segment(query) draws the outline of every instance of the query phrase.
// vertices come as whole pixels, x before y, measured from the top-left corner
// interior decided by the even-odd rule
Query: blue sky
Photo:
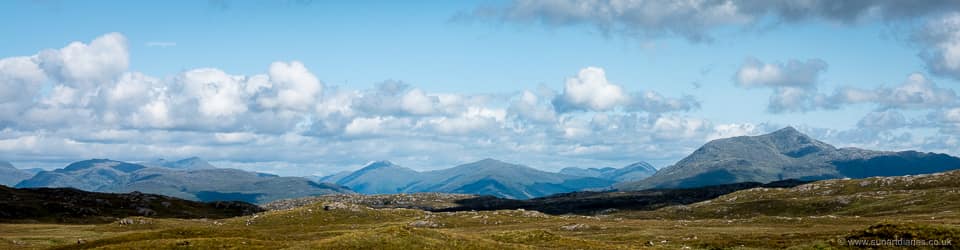
[[[960,34],[956,3],[941,1],[910,3],[877,0],[861,6],[830,6],[820,1],[772,1],[755,6],[734,0],[721,7],[693,0],[690,7],[670,1],[629,1],[623,6],[605,1],[349,1],[0,1],[0,59],[36,66],[44,76],[26,79],[23,67],[0,67],[0,81],[5,81],[0,121],[0,156],[20,167],[59,167],[71,161],[97,157],[136,161],[197,155],[224,166],[291,175],[320,175],[357,168],[367,161],[386,159],[417,169],[437,169],[490,157],[550,170],[571,166],[602,167],[648,161],[659,167],[671,164],[712,138],[765,133],[789,124],[831,144],[885,150],[912,149],[956,154],[960,115],[955,94],[960,76]],[[72,60],[81,57],[128,58],[127,63],[103,63],[83,68],[86,78],[67,74]],[[221,91],[237,86],[237,93],[190,91],[192,84],[213,84]],[[284,87],[299,93],[316,83],[321,89],[285,102]],[[165,120],[147,120],[147,107],[162,107]],[[777,72],[743,78],[740,73],[765,67]],[[69,54],[72,41],[88,45],[89,53]],[[258,74],[268,80],[268,87],[253,91]],[[386,93],[381,86],[402,81],[397,93]],[[397,106],[412,99],[401,108],[362,106],[361,101]],[[771,104],[777,94],[797,94],[776,106]],[[529,110],[521,108],[526,96],[536,97]],[[142,91],[122,92],[121,83],[139,87]],[[867,98],[853,98],[850,89],[869,94]],[[55,63],[40,55],[55,50]],[[599,71],[604,79],[585,78]],[[572,79],[583,88],[568,88]],[[284,84],[283,74],[295,75]],[[124,96],[108,96],[111,89]]]

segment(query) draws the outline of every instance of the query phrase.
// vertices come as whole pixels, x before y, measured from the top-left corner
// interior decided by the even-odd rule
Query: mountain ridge
[[[33,174],[24,170],[16,168],[12,163],[5,161],[0,161],[0,185],[9,186],[13,186],[25,179],[29,178],[35,174]]]
[[[810,137],[789,126],[771,133],[755,136],[742,136],[712,140],[675,164],[664,168],[645,180],[615,184],[614,189],[635,190],[654,188],[684,188],[742,182],[767,182],[788,179],[817,180],[853,177],[857,178],[879,176],[934,173],[960,168],[960,159],[949,155],[911,151],[895,152],[877,151],[855,148],[838,148]]]
[[[420,172],[385,161],[377,161],[369,163],[360,169],[349,173],[341,173],[320,178],[350,188],[355,191],[366,194],[385,194],[431,192],[438,192],[489,195],[523,199],[543,196],[557,193],[577,191],[588,188],[604,188],[612,184],[612,181],[599,178],[575,176],[538,170],[527,166],[508,163],[489,158],[460,165],[445,169]]]
[[[236,200],[253,203],[263,203],[275,200],[305,196],[339,193],[352,193],[349,189],[331,184],[317,183],[301,177],[281,177],[273,175],[226,168],[182,169],[162,167],[154,167],[106,159],[92,159],[72,163],[63,168],[39,173],[33,177],[18,183],[15,187],[22,188],[49,187],[51,188],[66,187],[76,188],[84,191],[122,193],[137,191],[171,196],[188,200],[209,201]],[[198,159],[187,158],[188,162],[197,162]]]

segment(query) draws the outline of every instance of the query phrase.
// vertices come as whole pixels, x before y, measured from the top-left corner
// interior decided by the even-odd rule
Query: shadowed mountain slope
[[[247,215],[263,211],[264,210],[252,204],[241,202],[216,202],[204,203],[180,199],[166,196],[140,193],[102,193],[88,192],[70,188],[25,188],[19,189],[0,186],[0,222],[19,222],[98,223],[112,222],[120,218],[131,216],[142,216],[158,218],[207,218],[216,219]]]
[[[231,169],[212,168],[208,169],[185,170],[163,167],[149,167],[141,165],[104,159],[95,159],[73,163],[62,169],[41,172],[32,178],[20,182],[16,187],[70,187],[88,191],[103,192],[117,192],[122,193],[135,191],[167,195],[190,200],[209,201],[235,200],[253,203],[263,203],[275,200],[307,196],[341,193],[350,193],[351,191],[343,187],[325,183],[318,183],[299,177],[279,177],[275,175]]]
[[[956,169],[960,168],[960,159],[949,155],[908,151],[902,152],[889,152],[875,151],[853,148],[838,148],[811,138],[790,127],[769,134],[757,136],[745,136],[714,140],[706,144],[674,165],[662,169],[652,176],[644,180],[617,184],[615,188],[625,190],[638,190],[650,188],[681,188],[744,182],[768,182],[786,179],[816,180],[848,177],[855,178],[874,176],[888,176],[933,173]]]

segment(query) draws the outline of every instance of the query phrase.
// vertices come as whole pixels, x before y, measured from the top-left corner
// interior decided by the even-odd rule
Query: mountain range
[[[336,183],[363,194],[380,194],[433,192],[475,194],[517,199],[525,199],[581,190],[607,187],[615,182],[609,179],[587,176],[580,176],[542,171],[526,166],[507,163],[492,159],[486,159],[441,170],[420,172],[385,161],[373,162],[356,171],[337,174],[321,178],[320,181]]]
[[[673,165],[660,170],[648,178],[642,180],[620,183],[613,187],[623,190],[637,190],[653,188],[686,188],[743,182],[758,182],[763,183],[787,179],[816,180],[842,178],[861,178],[875,176],[896,176],[932,173],[960,169],[960,159],[946,154],[926,153],[911,151],[896,152],[874,151],[855,148],[838,148],[823,142],[813,139],[791,127],[787,127],[771,133],[757,136],[744,136],[713,140],[704,145],[688,156]]]
[[[648,163],[644,162],[637,162],[621,168],[603,167],[605,168],[586,168],[570,167],[562,169],[559,173],[575,176],[590,177],[600,178],[617,182],[638,181],[646,178],[654,174],[658,170]]]
[[[350,189],[326,183],[317,183],[301,177],[281,177],[269,174],[250,172],[236,169],[214,168],[200,158],[190,158],[178,161],[147,165],[103,159],[93,159],[73,163],[61,169],[40,172],[31,178],[21,181],[16,187],[21,188],[44,187],[71,187],[87,191],[121,193],[136,191],[171,196],[190,200],[207,201],[216,201],[233,200],[254,203],[264,203],[279,199],[338,193],[350,193]]]
[[[0,161],[0,185],[8,186],[12,186],[16,184],[25,179],[29,178],[34,175],[28,171],[15,168],[11,163],[4,161]]]
[[[200,201],[236,200],[254,203],[264,203],[280,199],[340,193],[385,194],[431,192],[488,195],[511,199],[526,199],[587,190],[632,190],[698,187],[748,182],[765,183],[791,179],[808,180],[923,174],[960,169],[960,158],[942,154],[909,151],[897,152],[875,151],[853,148],[838,148],[805,135],[790,126],[769,134],[727,138],[710,141],[677,163],[659,170],[642,161],[620,168],[566,168],[556,173],[538,170],[527,166],[486,159],[445,169],[421,172],[386,161],[371,162],[358,170],[326,176],[314,181],[300,177],[286,177],[226,168],[218,168],[197,157],[172,161],[161,159],[139,163],[97,159],[75,162],[61,169],[40,172],[35,175],[6,163],[0,163],[0,184],[19,187],[71,187],[87,191],[104,192],[138,192],[153,193]]]

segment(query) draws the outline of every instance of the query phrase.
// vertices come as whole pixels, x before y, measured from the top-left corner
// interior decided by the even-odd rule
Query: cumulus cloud
[[[605,71],[598,67],[587,67],[580,70],[576,76],[567,78],[562,92],[553,99],[552,103],[557,113],[563,113],[577,111],[609,111],[618,108],[633,112],[641,112],[660,113],[676,111],[687,111],[699,108],[700,104],[693,96],[685,96],[681,98],[669,98],[650,90],[642,92],[629,93],[620,85],[608,81]]]
[[[924,47],[920,54],[930,72],[937,75],[950,77],[956,79],[960,79],[960,14],[956,13],[952,13],[937,19],[932,20],[927,23],[926,27],[920,30],[915,35],[915,39]]]
[[[35,58],[27,57],[14,57],[0,59],[0,121],[7,122],[17,118],[24,109],[28,107],[43,85],[47,80],[47,76],[36,62]]]
[[[680,98],[671,98],[665,97],[654,91],[646,91],[638,93],[632,93],[628,104],[627,105],[627,110],[634,111],[644,111],[654,113],[662,113],[676,111],[688,111],[698,109],[700,106],[700,102],[695,97],[687,95]]]
[[[386,159],[417,168],[440,168],[491,156],[547,169],[571,166],[610,166],[645,160],[666,164],[687,154],[709,139],[762,133],[777,129],[770,125],[749,123],[720,123],[678,112],[698,109],[700,103],[693,96],[669,97],[652,90],[632,92],[608,80],[603,68],[587,67],[558,85],[559,92],[544,86],[535,90],[491,94],[437,93],[398,81],[385,81],[371,87],[352,89],[322,83],[322,77],[297,60],[266,64],[263,73],[237,74],[214,68],[188,69],[170,76],[151,76],[90,58],[72,58],[62,62],[92,62],[93,67],[67,74],[62,67],[48,67],[39,54],[0,59],[0,128],[0,159],[22,162],[65,162],[89,158],[118,158],[125,160],[186,157],[196,155],[230,166],[287,173],[330,173],[374,160]],[[948,104],[954,96],[925,79],[913,78],[904,86],[867,91],[845,103],[872,103],[894,109]],[[123,35],[108,33],[102,40],[68,45],[87,50],[83,53],[57,53],[93,57],[127,57]],[[754,81],[756,87],[810,90],[814,88],[786,83],[791,67],[790,63],[774,64],[782,72],[772,81]],[[874,115],[864,119],[863,127],[892,127],[897,118]],[[945,109],[930,117],[940,124],[957,124],[953,110]],[[830,96],[816,94],[812,100],[831,100]],[[257,168],[260,163],[277,168]]]
[[[190,98],[190,101],[195,101],[197,105],[197,111],[206,116],[222,118],[228,118],[234,115],[248,111],[247,100],[247,93],[244,92],[243,77],[239,76],[232,76],[218,69],[205,68],[192,70],[183,73],[179,76],[178,83],[182,84],[183,92],[184,96]]]
[[[846,104],[871,103],[878,105],[880,109],[927,109],[955,105],[958,101],[956,93],[952,89],[939,87],[933,82],[922,74],[915,73],[908,76],[906,80],[901,85],[890,88],[886,87],[879,87],[872,89],[866,89],[850,87],[845,87],[838,89],[835,93],[828,97],[829,106],[836,106]]]
[[[887,110],[885,111],[879,111],[871,112],[864,116],[857,124],[858,127],[879,130],[884,130],[900,128],[908,125],[907,119],[901,112],[893,110]]]
[[[427,96],[421,89],[412,89],[400,98],[400,105],[401,109],[411,114],[420,115],[427,115],[435,112],[435,105],[439,102],[439,98],[434,96]]]
[[[816,89],[820,76],[828,67],[827,63],[819,59],[809,59],[805,61],[797,60],[790,60],[784,63],[778,62],[764,63],[754,58],[748,58],[738,69],[733,78],[736,85],[743,88],[770,88],[773,92],[769,99],[767,110],[774,113],[805,111],[815,108],[819,105]]]
[[[269,76],[272,86],[269,86],[272,93],[262,96],[259,100],[260,104],[268,108],[283,108],[297,110],[306,110],[311,109],[316,100],[322,93],[323,85],[300,61],[287,62],[275,62],[270,65],[269,70]]]
[[[567,79],[564,86],[563,92],[554,99],[553,104],[559,112],[566,112],[579,110],[598,111],[604,111],[611,110],[618,106],[628,102],[628,95],[624,90],[622,86],[611,83],[607,80],[605,71],[601,68],[595,67],[588,67],[580,70],[576,76]]]
[[[110,33],[96,38],[88,44],[80,42],[74,42],[61,49],[42,50],[36,57],[40,65],[49,75],[54,77],[61,82],[76,87],[86,88],[112,79],[125,71],[129,64],[129,58],[127,40],[121,33]]]
[[[557,114],[549,103],[545,103],[540,96],[530,91],[524,91],[512,101],[507,111],[510,115],[522,120],[544,123],[556,122]]]
[[[762,22],[768,17],[772,17],[774,23],[796,22],[818,20],[840,23],[853,23],[867,19],[882,20],[886,21],[915,18],[948,11],[960,9],[960,3],[949,0],[911,1],[886,0],[876,1],[837,1],[823,0],[801,1],[778,0],[773,1],[731,0],[705,0],[683,1],[657,0],[607,0],[599,1],[577,0],[515,0],[504,6],[484,6],[474,9],[472,13],[459,15],[463,18],[489,18],[514,22],[532,22],[550,26],[588,25],[606,34],[619,34],[624,36],[645,38],[649,37],[678,36],[694,42],[711,41],[711,30],[728,26],[751,26]]]
[[[795,60],[790,60],[785,63],[764,63],[754,58],[748,58],[744,64],[740,66],[735,76],[735,82],[741,87],[749,88],[762,87],[812,88],[817,84],[820,74],[824,72],[828,67],[827,63],[819,59],[810,59],[805,61]]]

